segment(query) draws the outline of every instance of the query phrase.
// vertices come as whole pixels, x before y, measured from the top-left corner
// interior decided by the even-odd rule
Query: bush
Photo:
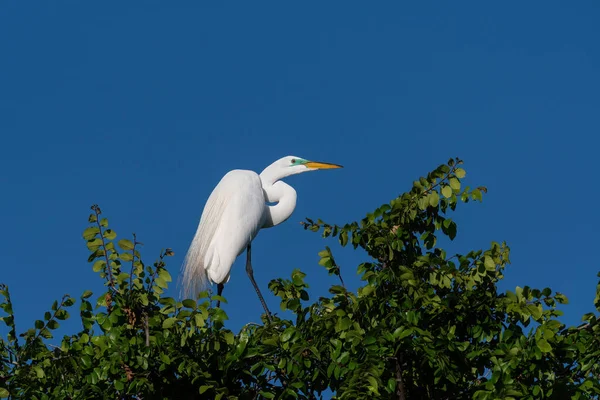
[[[198,298],[179,301],[162,295],[171,280],[165,261],[173,252],[167,248],[151,266],[143,263],[136,238],[119,240],[96,205],[83,235],[90,253],[89,263],[106,283],[107,290],[94,301],[89,290],[80,297],[79,307],[83,330],[63,338],[58,347],[47,344],[60,321],[67,319],[76,301],[70,296],[62,297],[32,328],[17,336],[8,287],[0,286],[2,319],[9,329],[7,337],[0,339],[0,398],[27,399],[259,399],[288,398],[315,399],[332,392],[340,399],[384,398],[403,399],[593,399],[600,395],[600,328],[596,314],[584,315],[585,325],[569,328],[557,319],[562,313],[555,306],[568,301],[563,294],[526,287],[502,293],[496,288],[509,261],[509,247],[503,243],[493,243],[489,249],[450,255],[436,245],[439,234],[454,239],[458,226],[449,216],[458,204],[481,200],[486,188],[461,187],[465,172],[457,158],[415,181],[412,189],[359,220],[342,226],[307,219],[303,228],[339,239],[340,245],[364,249],[372,260],[357,266],[364,285],[355,293],[347,290],[330,247],[320,252],[320,264],[339,279],[339,285],[330,286],[331,295],[310,303],[304,273],[296,269],[290,279],[275,279],[268,285],[292,319],[273,318],[272,324],[263,317],[263,325],[247,324],[237,334],[223,327],[227,314],[214,304],[223,298],[204,292]],[[594,306],[600,310],[600,284]]]

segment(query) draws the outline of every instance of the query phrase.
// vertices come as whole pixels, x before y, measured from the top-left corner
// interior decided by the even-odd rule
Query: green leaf
[[[201,394],[205,393],[205,392],[213,387],[212,385],[203,385],[201,386],[200,386],[199,390],[199,394]]]
[[[161,268],[158,273],[159,278],[163,279],[166,282],[171,282],[172,280],[170,273],[165,269],[163,268]]]
[[[94,272],[99,272],[103,270],[106,266],[106,261],[104,260],[98,260],[96,261],[95,261],[92,268]]]
[[[83,238],[86,240],[90,240],[94,238],[98,233],[99,235],[100,229],[96,226],[92,226],[94,227],[90,227],[84,230],[83,234]]]
[[[413,329],[411,328],[407,328],[399,327],[394,331],[393,336],[398,340],[404,339],[404,338],[409,336],[413,333]]]
[[[49,330],[45,328],[43,328],[40,332],[40,336],[44,338],[45,339],[52,339],[53,337]]]
[[[122,272],[116,276],[116,279],[119,284],[123,284],[123,282],[127,280],[129,278],[129,274],[127,273]]]
[[[487,270],[495,270],[496,266],[495,262],[494,261],[491,257],[486,255],[484,258],[484,265]]]
[[[433,207],[437,207],[439,203],[439,196],[437,192],[435,191],[434,191],[429,194],[428,199],[429,205]]]
[[[6,398],[10,396],[10,392],[5,388],[1,388],[0,386],[0,398]]]
[[[287,342],[295,332],[295,328],[293,327],[289,327],[291,328],[287,328],[283,333],[281,337],[282,342]]]
[[[338,331],[342,331],[346,330],[351,326],[352,322],[348,317],[341,317],[340,319],[339,317],[336,326],[336,330]]]
[[[552,351],[552,348],[550,344],[544,339],[540,339],[536,341],[537,348],[538,347],[543,353],[547,353]]]
[[[555,298],[560,304],[568,304],[568,299],[565,295],[560,293],[556,293]]]
[[[374,337],[372,336],[366,336],[363,342],[365,345],[369,345],[373,344],[378,340]]]
[[[124,253],[119,254],[119,258],[123,261],[128,262],[133,260],[134,258],[132,254],[130,253],[122,252]]]
[[[185,307],[192,309],[196,309],[197,304],[195,300],[190,299],[186,299],[182,301],[182,305]]]
[[[446,185],[444,185],[441,191],[443,196],[447,198],[450,198],[453,194],[452,188],[450,186]]]
[[[159,287],[164,289],[168,287],[168,285],[166,281],[161,277],[160,276],[155,279],[155,285]]]
[[[116,232],[110,229],[106,229],[103,233],[103,237],[109,240],[112,240],[116,238],[117,236]]]
[[[455,191],[459,191],[461,186],[460,181],[457,179],[453,177],[449,179],[449,184],[451,188]]]
[[[194,315],[194,317],[195,323],[197,327],[203,327],[205,324],[205,320],[201,314],[198,313]]]
[[[68,319],[70,315],[69,314],[65,309],[62,309],[57,311],[55,317],[59,320],[64,320]]]
[[[387,387],[388,391],[392,393],[395,391],[396,387],[396,381],[394,378],[390,378],[389,380],[388,378]]]
[[[531,314],[534,319],[538,319],[541,318],[543,310],[540,304],[538,308],[538,306],[533,304],[529,304],[528,306],[527,304],[527,308]]]
[[[450,239],[452,240],[456,237],[457,231],[457,226],[455,222],[453,221],[451,221],[448,226],[447,231],[447,233]]]
[[[90,368],[92,364],[91,359],[88,355],[85,355],[80,358],[80,359],[82,363],[85,368]]]
[[[123,382],[119,380],[115,380],[114,383],[115,389],[122,391],[125,387],[124,383]]]
[[[359,292],[361,297],[367,296],[372,293],[375,289],[375,286],[371,285],[367,285],[359,289],[361,291]]]
[[[33,367],[34,372],[35,371],[37,378],[41,379],[45,377],[45,375],[44,371],[40,366],[36,365],[34,366]]]
[[[224,338],[226,343],[230,345],[231,345],[234,343],[235,339],[234,333],[230,331],[223,333],[223,338]]]
[[[161,353],[160,356],[161,361],[166,364],[168,365],[172,362],[171,361],[169,357],[169,356],[163,353]]]
[[[171,328],[177,321],[177,318],[171,317],[166,319],[165,319],[162,324],[162,328],[165,329]]]
[[[465,170],[461,168],[457,168],[455,171],[455,175],[460,179],[464,178],[466,176],[466,172]]]
[[[376,394],[380,394],[378,392],[378,385],[377,381],[374,377],[370,376],[368,376],[367,379],[371,386],[372,391]]]
[[[134,245],[130,240],[126,239],[120,239],[117,244],[120,248],[124,250],[132,250],[134,249]]]
[[[339,241],[341,246],[344,247],[347,245],[348,241],[348,232],[346,231],[342,231],[339,236]]]
[[[89,240],[88,240],[86,244],[86,245],[90,251],[94,251],[99,248],[98,247],[102,245],[102,240],[99,238],[93,238]]]
[[[213,301],[221,301],[219,302],[227,304],[227,302],[226,298],[220,295],[215,295],[211,297],[212,302]]]

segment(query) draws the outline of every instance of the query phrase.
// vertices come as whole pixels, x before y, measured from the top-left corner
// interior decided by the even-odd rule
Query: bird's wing
[[[217,283],[224,283],[228,281],[231,268],[236,259],[245,249],[258,233],[264,222],[266,208],[265,199],[260,179],[257,174],[251,171],[232,171],[232,178],[226,183],[230,186],[228,202],[214,235],[205,259],[205,267],[210,281]]]
[[[209,277],[211,281],[221,283],[228,278],[230,269],[236,258],[256,235],[263,221],[265,205],[260,179],[254,171],[234,170],[225,175],[212,192],[206,204],[196,233],[182,267],[182,282],[183,294],[187,296],[195,296],[197,292],[205,288]]]

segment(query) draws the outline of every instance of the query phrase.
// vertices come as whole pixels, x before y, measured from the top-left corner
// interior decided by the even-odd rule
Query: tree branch
[[[395,363],[396,385],[396,392],[398,400],[405,400],[407,399],[406,395],[406,391],[403,380],[402,375],[402,369],[401,365],[402,359],[402,354],[398,354],[394,357]]]

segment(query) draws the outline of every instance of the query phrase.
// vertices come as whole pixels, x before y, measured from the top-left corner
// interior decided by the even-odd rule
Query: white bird
[[[183,295],[193,298],[210,283],[216,283],[220,296],[225,283],[229,281],[232,266],[237,257],[245,250],[247,251],[246,271],[270,320],[270,313],[253,276],[251,261],[251,243],[261,229],[275,226],[287,220],[295,210],[297,195],[293,187],[281,181],[285,177],[313,170],[341,168],[341,165],[310,161],[294,156],[287,156],[276,161],[262,171],[260,175],[253,171],[245,170],[232,170],[223,177],[211,194],[205,206],[196,232],[182,266],[182,275]],[[272,206],[267,203],[277,203]]]

